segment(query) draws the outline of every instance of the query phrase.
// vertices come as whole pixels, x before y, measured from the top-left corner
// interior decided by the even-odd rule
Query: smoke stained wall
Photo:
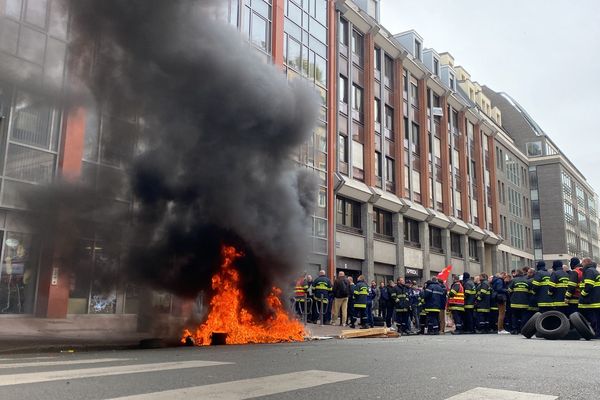
[[[124,254],[121,276],[130,281],[143,283],[191,298],[210,286],[210,276],[219,268],[221,244],[234,244],[247,255],[238,262],[244,291],[252,307],[264,311],[263,300],[272,286],[284,282],[296,267],[301,268],[305,262],[310,219],[316,197],[316,177],[292,163],[291,154],[307,139],[316,120],[317,96],[301,83],[289,83],[276,68],[261,61],[235,30],[215,19],[223,2],[182,0],[71,0],[69,6],[72,13],[74,70],[83,71],[81,86],[89,90],[91,101],[79,92],[72,97],[72,107],[80,101],[86,107],[93,105],[104,114],[137,119],[137,124],[111,124],[101,150],[119,162],[127,171],[125,182],[133,197],[133,224],[121,224],[131,219],[98,198],[112,196],[121,182],[116,175],[98,176],[100,193],[84,185],[58,184],[29,196],[30,207],[39,212],[38,229],[58,247],[65,260],[74,253],[79,237],[92,226],[108,248]],[[109,283],[116,276],[108,274]]]

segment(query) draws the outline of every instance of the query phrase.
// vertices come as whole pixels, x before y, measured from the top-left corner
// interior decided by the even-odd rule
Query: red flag
[[[437,276],[437,279],[443,281],[445,284],[450,274],[452,270],[452,266],[451,265],[447,265]]]

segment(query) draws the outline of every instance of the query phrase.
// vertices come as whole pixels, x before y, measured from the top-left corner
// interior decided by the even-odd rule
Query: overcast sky
[[[393,34],[412,29],[416,30],[424,39],[424,48],[433,48],[439,53],[448,51],[455,57],[455,65],[462,65],[471,75],[472,79],[499,92],[506,92],[522,105],[584,175],[596,191],[600,191],[600,0],[505,0],[492,2],[477,0],[382,0],[381,24]]]

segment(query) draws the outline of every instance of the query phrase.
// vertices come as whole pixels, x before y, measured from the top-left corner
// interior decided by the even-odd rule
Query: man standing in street
[[[349,325],[350,325],[354,315],[354,298],[353,294],[355,289],[355,285],[352,276],[348,276],[349,292],[348,301],[348,305],[347,309],[348,319],[344,322]]]
[[[325,271],[321,270],[318,277],[313,282],[313,295],[315,300],[316,314],[313,314],[313,321],[320,321],[321,313],[323,316],[323,324],[329,324],[330,315],[329,304],[329,297],[332,291],[332,287],[330,279],[326,275]]]
[[[580,260],[576,257],[572,257],[569,264],[570,269],[567,273],[569,277],[568,287],[565,296],[566,300],[568,304],[568,313],[569,315],[578,310],[578,307],[580,295],[580,288],[579,286],[582,281],[583,275],[583,269],[580,263]]]
[[[387,303],[389,299],[389,295],[386,288],[385,283],[384,281],[381,281],[378,289],[379,307],[378,312],[378,316],[383,318],[384,321],[386,318],[386,313]]]
[[[360,275],[357,279],[356,285],[354,285],[353,298],[353,303],[354,311],[353,315],[351,319],[351,328],[355,328],[355,324],[357,317],[359,320],[361,329],[367,328],[366,323],[366,312],[368,292],[368,287],[364,280],[364,276]]]
[[[405,284],[404,278],[398,278],[395,293],[395,304],[396,320],[398,332],[404,333],[408,333],[409,327],[408,318],[409,320],[409,309],[408,288]]]
[[[372,328],[374,325],[374,307],[377,301],[376,296],[377,298],[377,291],[376,282],[371,280],[371,285],[368,289],[367,302],[366,316],[367,320],[367,325]]]
[[[470,334],[475,333],[474,318],[474,314],[475,302],[476,296],[475,285],[468,272],[463,273],[463,284],[465,295],[465,306],[463,326],[464,332]]]
[[[531,284],[524,275],[522,270],[516,270],[515,275],[508,289],[510,296],[510,303],[512,320],[510,333],[515,335],[521,332],[522,327],[527,320],[527,312],[531,299]]]
[[[386,312],[386,317],[385,319],[386,323],[386,327],[392,328],[392,323],[394,315],[395,303],[396,292],[395,285],[393,280],[389,280],[388,284],[385,289],[387,293]]]
[[[490,322],[491,300],[491,292],[488,280],[488,274],[482,273],[477,277],[478,283],[476,287],[476,306],[475,306],[477,322],[477,333],[490,333]]]
[[[338,276],[335,280],[333,287],[333,294],[334,298],[333,303],[333,308],[332,312],[333,316],[332,321],[332,325],[337,323],[341,315],[340,326],[345,326],[347,318],[348,298],[350,292],[349,288],[349,284],[347,280],[343,271],[339,271]]]
[[[408,286],[409,284],[408,298],[409,296],[409,324],[410,325],[410,319],[414,320],[414,328],[418,333],[420,330],[419,305],[420,290],[416,286],[415,281],[409,281]],[[409,326],[409,330],[412,328]]]
[[[590,323],[596,334],[598,338],[600,328],[598,321],[598,315],[600,308],[600,289],[599,274],[596,268],[596,264],[589,258],[584,258],[581,263],[583,268],[583,278],[582,283],[583,285],[580,293],[579,306],[579,310]]]
[[[438,335],[440,331],[440,312],[445,308],[446,296],[445,288],[439,283],[437,278],[435,277],[426,283],[423,296],[424,298],[424,305],[427,316],[427,327],[429,335]]]
[[[462,334],[464,329],[463,320],[465,309],[465,296],[463,284],[460,280],[458,275],[453,275],[453,283],[450,290],[448,297],[448,301],[449,311],[451,311],[455,326],[455,330],[452,334]]]
[[[566,301],[566,295],[569,285],[570,279],[568,273],[563,270],[563,263],[559,260],[555,260],[552,265],[551,282],[550,293],[553,299],[553,307],[568,316],[568,304]]]
[[[546,269],[546,265],[544,261],[539,261],[536,266],[537,270],[534,276],[532,283],[538,309],[542,313],[553,309],[553,299],[550,293],[552,284],[551,279],[551,274]]]

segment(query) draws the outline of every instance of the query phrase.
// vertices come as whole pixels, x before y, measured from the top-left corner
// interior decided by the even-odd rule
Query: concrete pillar
[[[470,271],[470,266],[469,247],[469,243],[468,239],[469,239],[468,235],[462,235],[461,237],[462,247],[464,262],[464,271]]]
[[[361,215],[363,231],[365,238],[365,258],[363,261],[362,271],[365,276],[365,281],[368,282],[374,278],[374,237],[373,214],[373,204],[369,202],[362,204],[361,211]]]
[[[423,276],[424,282],[430,278],[430,254],[429,231],[429,226],[428,222],[419,222],[420,239],[421,247],[423,254]]]
[[[483,240],[478,240],[477,243],[477,251],[480,262],[480,268],[481,272],[487,272],[488,269],[486,265],[485,254],[485,244]]]
[[[397,280],[397,278],[405,276],[404,249],[404,226],[403,215],[400,213],[395,213],[393,216],[393,231],[395,239],[396,247],[396,264],[394,268],[394,280]]]
[[[445,265],[451,265],[451,239],[450,230],[448,229],[442,229],[442,247],[444,252],[445,258]]]

